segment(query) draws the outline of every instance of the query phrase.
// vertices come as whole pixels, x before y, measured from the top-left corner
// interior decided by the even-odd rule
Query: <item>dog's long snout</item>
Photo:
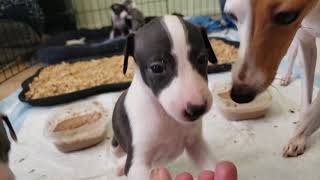
[[[233,85],[232,89],[231,90],[230,95],[232,99],[232,100],[238,103],[248,103],[254,100],[257,94],[256,90],[246,85]]]
[[[190,103],[188,103],[187,107],[184,113],[187,118],[191,121],[195,121],[196,120],[206,112],[207,107],[207,103],[205,103],[201,105],[194,105]]]

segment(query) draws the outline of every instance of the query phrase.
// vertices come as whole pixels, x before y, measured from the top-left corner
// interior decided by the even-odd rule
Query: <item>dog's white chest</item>
[[[310,33],[315,37],[320,37],[320,20],[319,22],[320,14],[320,3],[319,1],[315,8],[311,11],[309,15],[303,20],[302,25],[304,27],[307,29],[308,29],[309,33]]]

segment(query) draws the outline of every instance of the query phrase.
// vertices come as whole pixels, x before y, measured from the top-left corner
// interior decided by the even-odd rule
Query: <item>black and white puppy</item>
[[[16,135],[7,116],[0,114],[0,158],[0,179],[3,180],[13,180],[15,179],[13,174],[8,165],[9,160],[10,142],[6,132],[6,130],[3,124],[3,120],[6,123],[10,132],[12,138],[15,142],[17,140]]]
[[[126,70],[129,56],[133,57],[136,64],[134,77],[131,86],[119,98],[115,106],[112,119],[114,135],[112,142],[113,151],[118,158],[119,162],[117,171],[118,175],[127,175],[129,180],[141,180],[148,179],[150,169],[161,164],[174,160],[186,150],[193,161],[202,169],[212,168],[214,163],[207,145],[203,138],[201,117],[209,110],[212,104],[212,97],[207,84],[207,70],[208,60],[213,63],[217,61],[205,32],[193,25],[176,16],[164,16],[153,20],[141,28],[134,34],[128,35],[125,53],[124,73]]]
[[[128,19],[129,13],[127,8],[125,5],[116,3],[111,6],[112,26],[112,30],[110,35],[110,39],[112,39],[119,36],[124,36],[129,34],[130,26],[130,24],[128,24]]]
[[[110,35],[110,39],[112,39],[121,36],[125,36],[132,32],[136,31],[139,28],[145,24],[143,13],[136,8],[135,7],[134,2],[130,0],[126,0],[123,4],[116,3],[111,6],[112,16],[112,28],[113,28]]]

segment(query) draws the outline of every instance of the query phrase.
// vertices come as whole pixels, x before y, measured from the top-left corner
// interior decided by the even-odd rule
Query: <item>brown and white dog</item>
[[[300,42],[297,44],[312,43],[315,45],[311,48],[302,50],[304,58],[303,67],[304,71],[303,76],[303,92],[304,92],[302,105],[302,109],[299,123],[292,138],[284,149],[283,156],[287,157],[300,155],[305,151],[306,141],[310,135],[320,127],[320,93],[311,105],[313,78],[316,58],[315,43],[315,38],[309,35],[311,32],[302,26],[307,25],[307,27],[318,25],[315,29],[320,30],[319,23],[314,22],[319,21],[320,13],[319,5],[317,0],[227,0],[225,8],[225,12],[231,15],[237,22],[240,35],[241,47],[240,46],[239,60],[236,64],[233,70],[233,84],[231,94],[232,99],[237,102],[244,103],[252,101],[257,95],[265,90],[273,81],[276,75],[277,70],[281,60],[284,56],[293,40]],[[301,34],[302,30],[307,32],[308,36]],[[298,46],[299,49],[304,46]]]
[[[7,116],[4,115],[0,113],[0,180],[13,180],[15,179],[13,174],[8,165],[9,160],[10,142],[6,132],[6,130],[3,124],[4,121],[7,125],[11,135],[12,138],[15,142],[17,140],[16,135]]]

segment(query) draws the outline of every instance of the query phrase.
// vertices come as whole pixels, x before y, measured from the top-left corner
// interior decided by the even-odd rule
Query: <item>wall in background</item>
[[[220,11],[219,6],[219,0],[135,0],[138,8],[147,16],[154,16],[168,14],[175,12],[180,13],[184,15],[207,15],[214,16],[219,15]],[[118,0],[65,0],[70,9],[74,12],[78,28],[98,28],[109,25],[111,24],[110,20],[111,20],[110,6],[114,3],[120,3],[124,1]]]

